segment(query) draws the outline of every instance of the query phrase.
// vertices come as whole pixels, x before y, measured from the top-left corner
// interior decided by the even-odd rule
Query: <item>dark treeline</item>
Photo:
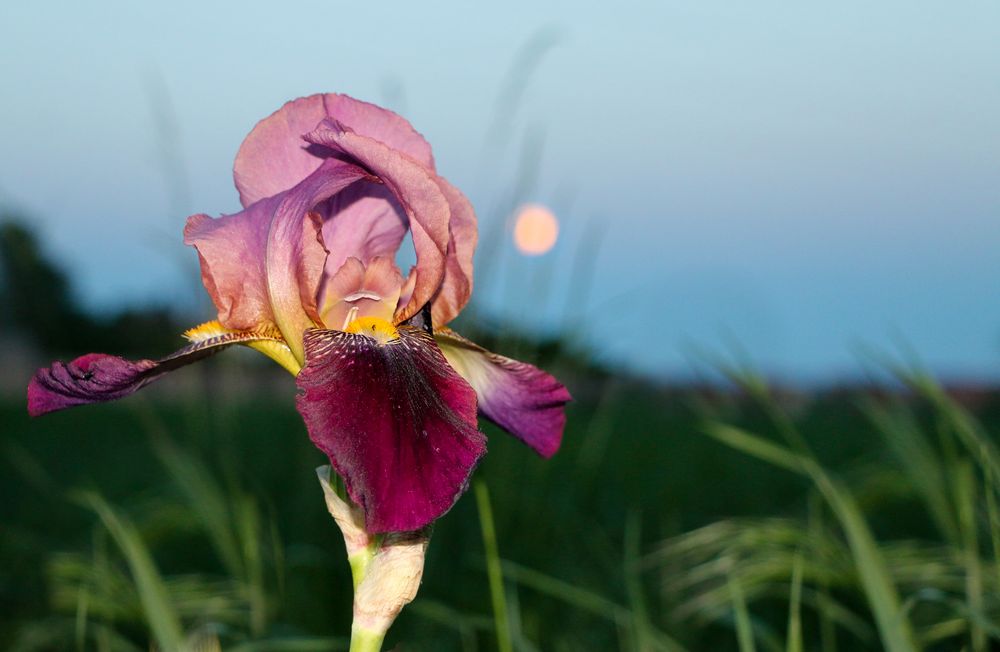
[[[67,272],[46,256],[37,236],[24,220],[7,215],[0,217],[0,299],[5,309],[0,312],[0,326],[4,332],[13,332],[46,354],[73,357],[91,351],[105,351],[118,354],[149,356],[176,348],[181,327],[170,311],[161,306],[133,307],[108,315],[96,315],[87,310],[79,301]]]

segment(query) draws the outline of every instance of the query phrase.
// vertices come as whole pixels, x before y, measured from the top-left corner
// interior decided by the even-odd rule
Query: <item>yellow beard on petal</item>
[[[384,345],[399,338],[399,334],[396,328],[388,321],[384,319],[376,317],[361,317],[350,322],[345,329],[345,332],[365,335],[372,338],[381,345]]]
[[[288,371],[294,376],[298,374],[301,369],[301,365],[290,349],[285,343],[272,340],[257,340],[259,341],[247,342],[247,346],[267,356],[276,362]]]
[[[200,342],[211,338],[230,333],[235,332],[234,330],[226,328],[218,320],[213,320],[188,329],[183,333],[183,337],[194,343]]]
[[[265,326],[248,331],[240,331],[227,328],[215,319],[184,331],[183,336],[193,343],[197,343],[229,334],[238,334],[247,333],[258,335],[260,339],[238,342],[267,356],[279,364],[293,375],[297,375],[301,369],[301,365],[295,357],[284,340],[279,330],[273,326]]]

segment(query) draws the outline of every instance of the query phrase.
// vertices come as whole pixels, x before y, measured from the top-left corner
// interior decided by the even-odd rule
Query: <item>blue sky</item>
[[[1000,378],[1000,7],[995,3],[842,2],[827,6],[770,2],[531,3],[283,3],[177,3],[100,2],[4,3],[0,8],[0,76],[5,82],[0,118],[0,202],[28,211],[91,305],[108,308],[139,301],[197,302],[189,274],[195,255],[179,243],[186,214],[231,212],[238,206],[229,168],[238,145],[253,124],[290,98],[319,91],[341,91],[401,110],[432,142],[440,170],[470,196],[480,215],[482,233],[496,240],[524,151],[541,142],[537,173],[522,198],[552,205],[562,220],[563,238],[550,256],[521,259],[504,238],[481,280],[480,305],[533,328],[572,327],[607,358],[659,375],[691,374],[691,351],[739,342],[763,371],[794,378],[819,379],[860,372],[859,346],[890,350],[905,341],[937,372],[951,376]],[[497,115],[497,97],[521,48],[532,37],[551,43],[514,110]],[[580,261],[578,243],[601,235],[597,254]]]

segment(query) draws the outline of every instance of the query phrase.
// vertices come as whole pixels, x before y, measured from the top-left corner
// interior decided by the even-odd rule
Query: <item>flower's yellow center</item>
[[[384,319],[376,317],[361,317],[350,322],[345,329],[345,332],[365,335],[374,339],[381,345],[387,344],[391,341],[399,338],[398,330],[388,321]]]

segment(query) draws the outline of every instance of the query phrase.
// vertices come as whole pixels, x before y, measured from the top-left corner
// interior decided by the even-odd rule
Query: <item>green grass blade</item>
[[[917,649],[909,621],[902,609],[898,593],[876,541],[860,509],[848,491],[828,476],[818,464],[812,463],[806,465],[815,483],[830,505],[846,536],[865,593],[876,620],[881,640],[888,652],[910,652]]]
[[[1000,508],[998,508],[996,494],[991,488],[994,482],[991,471],[987,470],[984,490],[986,501],[987,518],[992,546],[994,564],[997,571],[996,586],[1000,588]]]
[[[630,624],[631,616],[629,609],[595,592],[587,590],[532,569],[527,568],[510,561],[503,561],[504,574],[510,579],[545,595],[551,596],[579,609],[626,627]]]
[[[632,510],[626,521],[624,548],[624,566],[625,586],[631,613],[632,640],[639,652],[647,650],[662,650],[666,652],[677,652],[683,649],[679,643],[665,633],[658,630],[652,625],[647,608],[640,570],[642,561],[640,548],[641,534],[640,512]]]
[[[185,638],[180,619],[169,599],[168,591],[148,549],[135,528],[127,519],[120,517],[110,505],[97,494],[88,492],[81,495],[81,501],[95,511],[121,550],[129,567],[148,624],[159,650],[184,650]]]
[[[870,422],[874,425],[898,460],[912,485],[921,496],[938,530],[947,541],[957,545],[960,539],[955,511],[951,500],[952,488],[949,484],[946,464],[942,463],[941,456],[922,433],[913,415],[906,412],[894,412],[880,406],[870,400],[864,410]]]
[[[836,630],[829,605],[834,604],[830,594],[829,579],[824,577],[816,580],[816,599],[821,604],[817,610],[819,622],[820,648],[822,652],[837,652]],[[824,521],[823,499],[816,491],[810,492],[808,503],[808,525],[810,536],[817,540],[822,540],[827,536]]]
[[[630,609],[593,591],[587,590],[537,571],[509,561],[503,561],[504,574],[507,578],[521,585],[559,600],[576,608],[617,624],[622,630],[627,630],[632,626],[633,618]],[[683,645],[648,622],[651,649],[663,650],[667,652],[688,652]]]
[[[955,474],[956,496],[963,543],[963,555],[966,574],[966,583],[965,590],[969,611],[973,613],[982,613],[984,603],[982,569],[980,564],[976,495],[976,481],[972,466],[966,461],[960,465]],[[970,621],[971,648],[972,652],[984,652],[986,648],[986,634],[976,621]]]
[[[875,538],[867,524],[862,512],[849,492],[830,477],[814,459],[793,452],[746,431],[716,423],[705,430],[708,434],[732,447],[783,468],[806,474],[810,477],[831,508],[846,536],[865,593],[876,620],[883,644],[888,652],[911,652],[917,649],[910,624],[901,608],[899,596]]]
[[[942,387],[926,374],[904,376],[903,381],[908,383],[929,401],[958,439],[974,457],[984,471],[988,469],[991,477],[995,482],[1000,479],[1000,452],[992,439],[983,431],[981,426],[968,412],[949,397]],[[994,485],[994,490],[1000,490],[1000,486]]]
[[[158,436],[153,441],[154,447],[163,464],[167,468],[208,537],[217,554],[231,576],[243,579],[245,574],[241,548],[232,519],[231,509],[224,491],[214,479],[211,473],[199,459],[182,451],[165,436]]]
[[[740,581],[730,572],[727,578],[728,587],[731,598],[739,648],[739,652],[756,652],[753,628],[745,598]]]
[[[784,469],[803,474],[802,457],[782,446],[766,440],[742,429],[719,423],[709,423],[704,428],[704,432],[713,438],[735,449]]]
[[[637,652],[650,648],[650,636],[648,630],[645,600],[641,584],[641,577],[637,571],[639,559],[639,542],[641,534],[640,514],[634,510],[629,512],[626,522],[624,540],[624,567],[625,587],[631,615],[631,629],[633,646]]]
[[[793,564],[789,602],[789,614],[786,641],[786,652],[803,652],[803,643],[801,619],[802,586],[803,578],[803,561],[802,554],[798,553],[795,557]]]
[[[487,572],[495,621],[497,642],[499,652],[513,652],[510,624],[503,582],[503,570],[499,553],[488,489],[483,481],[477,480],[474,484],[474,489],[480,520],[481,531],[486,557]]]

